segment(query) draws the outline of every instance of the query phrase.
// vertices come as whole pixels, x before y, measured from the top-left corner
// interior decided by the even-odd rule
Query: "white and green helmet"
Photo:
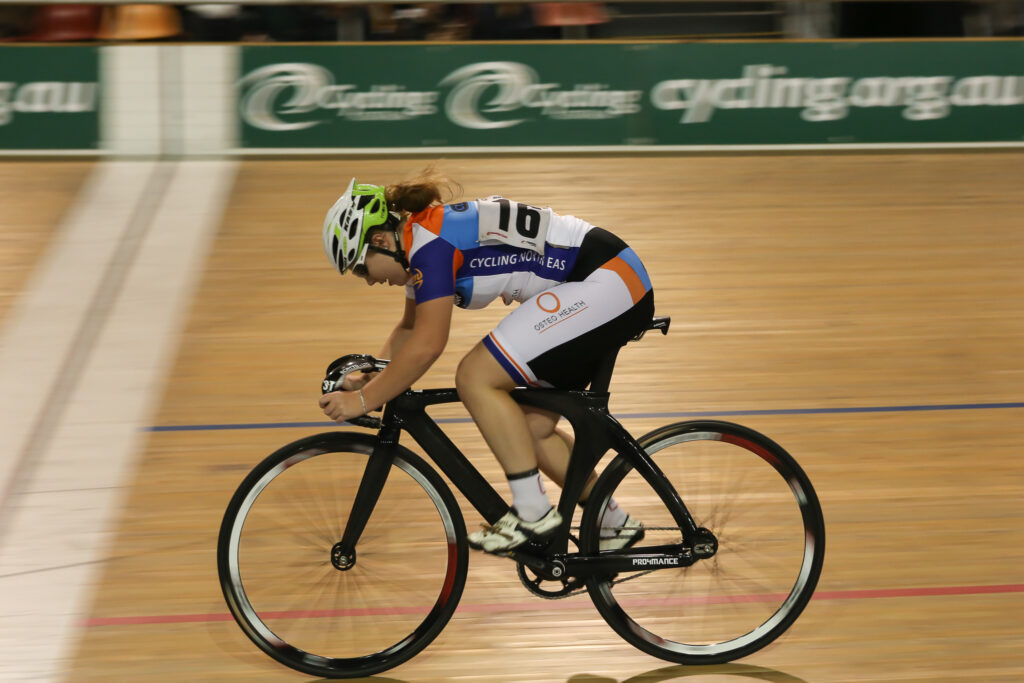
[[[326,214],[323,226],[323,240],[325,250],[331,263],[343,274],[356,266],[363,264],[368,250],[366,235],[374,227],[387,226],[390,219],[398,217],[388,210],[384,187],[366,184],[357,184],[353,177],[345,191]]]

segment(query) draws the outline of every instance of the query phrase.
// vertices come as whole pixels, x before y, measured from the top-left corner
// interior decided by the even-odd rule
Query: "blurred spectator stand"
[[[182,32],[181,19],[177,7],[165,4],[123,4],[104,7],[98,38],[111,41],[164,40],[179,36]]]
[[[610,19],[603,3],[582,2],[576,3],[562,3],[536,3],[532,5],[534,21],[536,25],[544,27],[559,27],[563,38],[576,39],[585,39],[588,34],[587,27],[607,23]]]
[[[7,39],[28,42],[82,42],[95,40],[100,27],[101,10],[98,5],[74,4],[52,4],[33,7],[30,29],[27,33],[13,36]]]
[[[185,37],[189,40],[201,41],[232,42],[242,40],[244,36],[241,5],[225,3],[203,3],[183,6],[182,21]]]

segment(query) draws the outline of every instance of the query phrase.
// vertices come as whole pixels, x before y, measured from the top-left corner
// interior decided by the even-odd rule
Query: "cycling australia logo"
[[[98,97],[98,82],[63,82],[55,81],[19,83],[8,81],[0,81],[0,126],[11,124],[16,114],[48,114],[55,113],[66,114],[89,113],[97,111]]]
[[[558,83],[542,83],[537,72],[527,65],[515,62],[494,62],[470,63],[454,71],[440,81],[440,86],[452,88],[445,102],[445,111],[451,121],[462,127],[473,129],[495,129],[512,127],[525,121],[532,112],[551,119],[609,119],[637,113],[641,108],[642,90],[615,90],[605,83],[574,84],[571,89],[564,88]]]
[[[254,69],[239,80],[241,117],[249,126],[270,131],[300,131],[330,121],[332,117],[355,121],[408,121],[437,114],[443,91],[448,90],[443,105],[449,121],[461,127],[478,130],[510,128],[533,118],[603,120],[635,114],[641,110],[642,90],[616,90],[606,83],[576,83],[568,87],[556,82],[542,82],[537,72],[525,63],[496,61],[473,63],[457,68],[436,83],[441,90],[413,90],[407,84],[379,83],[363,87],[352,84],[336,83],[334,74],[322,65],[299,62],[275,63]]]
[[[259,68],[245,75],[238,83],[243,93],[240,100],[240,114],[246,123],[256,128],[272,131],[293,131],[307,129],[330,120],[324,115],[332,111],[338,117],[353,121],[404,121],[437,113],[437,91],[411,91],[399,84],[375,84],[363,90],[352,84],[335,84],[333,73],[320,65],[305,63],[278,63]]]

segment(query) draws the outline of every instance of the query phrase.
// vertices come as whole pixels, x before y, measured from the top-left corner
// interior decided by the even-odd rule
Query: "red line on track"
[[[813,600],[849,600],[912,597],[922,597],[1020,593],[1024,592],[1024,584],[993,585],[847,590],[817,590]],[[231,621],[233,617],[227,613],[159,615],[114,617],[96,617],[83,620],[80,625],[88,627]],[[328,610],[300,610],[265,614],[264,618],[298,619],[303,618],[323,618],[341,616],[393,615],[410,613],[415,614],[425,613],[428,608],[394,606],[378,608]],[[574,608],[579,608],[581,601],[571,599],[543,604],[535,601],[503,604],[462,604],[457,612],[484,612],[525,611]],[[729,597],[685,598],[677,600],[654,600],[658,604],[677,602],[691,604],[706,604],[730,601],[741,602],[755,602],[780,598],[775,595],[742,595]]]

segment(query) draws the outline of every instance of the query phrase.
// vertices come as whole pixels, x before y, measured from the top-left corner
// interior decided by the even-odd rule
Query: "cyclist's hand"
[[[343,384],[344,391],[357,391],[365,386],[377,373],[373,372],[368,373],[362,372],[353,372],[346,377]]]
[[[348,391],[337,391],[320,396],[319,405],[325,414],[333,420],[340,423],[364,414],[361,400],[356,392]]]

